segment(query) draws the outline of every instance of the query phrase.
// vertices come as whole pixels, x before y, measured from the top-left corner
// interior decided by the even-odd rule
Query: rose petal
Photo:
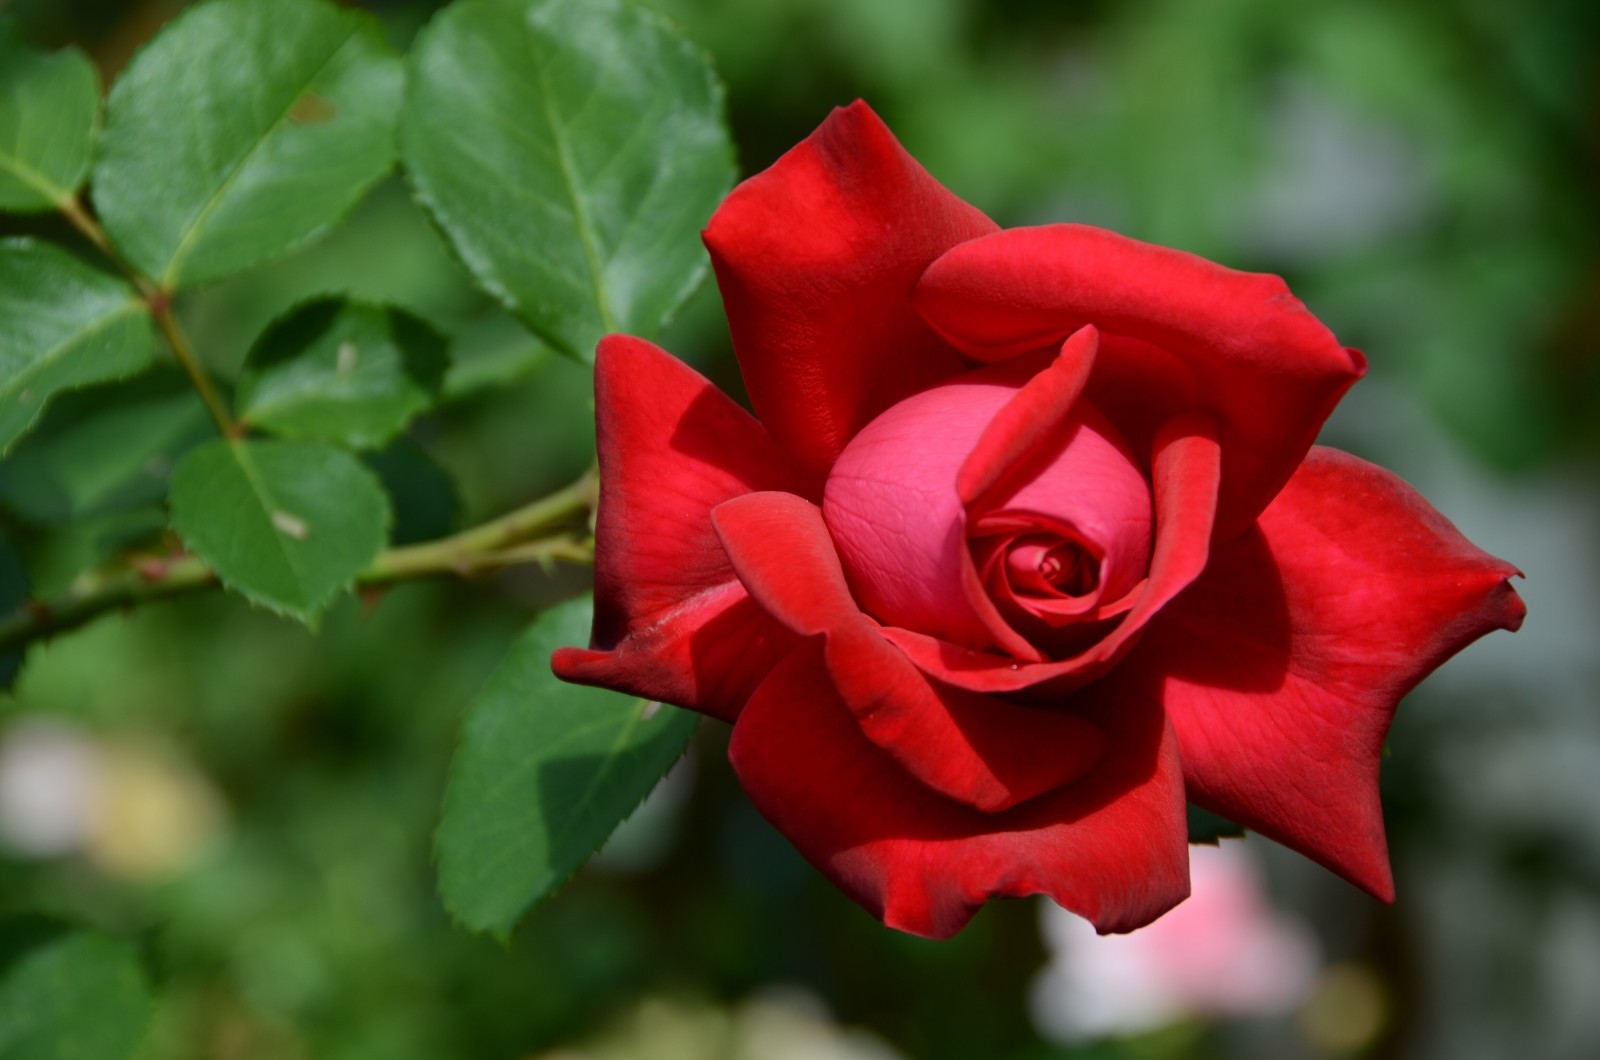
[[[1300,851],[1384,900],[1393,898],[1378,788],[1379,756],[1397,701],[1446,659],[1492,629],[1518,629],[1526,609],[1508,581],[1516,569],[1476,548],[1400,478],[1343,452],[1317,447],[1260,520],[1258,528],[1217,551],[1202,579],[1171,604],[1127,665],[1166,675],[1163,694],[1181,745],[1192,800]]]
[[[970,512],[1009,476],[1027,472],[1030,466],[1036,467],[1041,450],[1048,450],[1051,436],[1056,433],[1077,402],[1092,372],[1098,348],[1098,332],[1088,325],[1069,336],[1048,366],[1028,380],[989,422],[959,470],[956,485],[960,499]]]
[[[882,622],[925,630],[955,642],[973,646],[997,646],[1010,654],[1038,660],[1043,657],[1001,619],[982,588],[968,546],[965,509],[956,487],[957,473],[993,417],[1011,401],[1027,378],[1026,373],[993,370],[963,375],[958,382],[933,388],[896,405],[864,428],[837,461],[825,487],[823,505],[826,522],[849,574],[851,588],[864,609]]]
[[[1218,416],[1225,468],[1216,529],[1220,540],[1242,530],[1276,494],[1298,465],[1334,404],[1365,369],[1360,354],[1343,348],[1276,276],[1238,272],[1191,255],[1078,224],[1011,229],[961,244],[932,263],[917,285],[914,303],[935,330],[971,357],[994,361],[1049,347],[1089,323],[1109,336],[1126,336],[1168,351],[1192,370],[1200,404]],[[1096,391],[1093,396],[1115,423],[1121,423],[1121,404],[1137,419],[1151,396],[1149,386],[1137,385],[1117,392]],[[1102,361],[1116,360],[1115,344],[1102,344]]]
[[[1188,894],[1186,830],[1181,774],[1174,738],[1160,711],[1145,705],[1098,704],[1109,738],[1107,754],[1092,774],[1075,784],[998,814],[985,814],[944,799],[916,783],[862,734],[836,693],[816,647],[802,646],[779,666],[751,699],[734,729],[729,758],[754,804],[808,860],[853,899],[893,928],[934,938],[956,933],[987,899],[1043,894],[1093,922],[1101,933],[1132,930],[1156,918]]]
[[[556,674],[566,680],[609,687],[733,720],[746,698],[793,645],[794,637],[751,603],[728,562],[710,520],[713,506],[756,489],[790,489],[797,483],[785,457],[758,422],[692,369],[649,343],[626,335],[602,339],[596,361],[597,438],[601,488],[596,531],[595,611],[592,650],[562,649],[552,659]]]
[[[836,688],[866,736],[930,789],[986,812],[1000,811],[1080,778],[1096,764],[1106,744],[1096,725],[1062,710],[1025,706],[938,686],[917,671],[854,604],[819,510],[804,499],[785,493],[754,493],[725,502],[712,515],[730,559],[750,593],[772,617],[800,636],[826,636],[826,665]]]
[[[939,681],[972,691],[999,694],[1034,689],[1046,696],[1061,695],[1100,676],[1129,650],[1148,621],[1193,581],[1207,565],[1220,471],[1220,454],[1213,422],[1203,413],[1191,413],[1172,420],[1157,435],[1153,472],[1157,533],[1149,575],[1130,610],[1111,633],[1081,653],[1065,659],[1035,663],[968,648],[915,630],[887,627],[883,633],[923,671]]]
[[[909,292],[928,263],[957,243],[997,230],[992,221],[945,189],[910,156],[866,104],[859,102],[833,112],[819,129],[768,169],[737,186],[711,219],[705,233],[745,382],[757,415],[818,484],[838,454],[862,425],[900,399],[965,369],[964,362],[912,309]]]

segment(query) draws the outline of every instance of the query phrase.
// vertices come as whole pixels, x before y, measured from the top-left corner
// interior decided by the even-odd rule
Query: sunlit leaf
[[[397,309],[335,300],[324,300],[302,305],[273,325],[252,350],[237,388],[240,420],[281,436],[331,441],[360,448],[380,446],[398,433],[414,415],[430,406],[439,392],[447,363],[445,339],[423,320]]]
[[[171,290],[224,276],[294,248],[342,216],[393,161],[393,125],[400,95],[401,70],[377,23],[368,17],[319,0],[211,0],[184,11],[139,53],[111,90],[92,192],[114,243],[133,264]]]
[[[216,440],[193,451],[175,468],[171,485],[172,523],[190,549],[214,567],[225,585],[270,608],[311,624],[338,591],[349,586],[384,545],[390,517],[387,500],[375,477],[350,453],[315,442]]]
[[[569,354],[589,359],[599,336],[611,331],[653,335],[701,281],[708,263],[697,234],[732,182],[733,168],[720,88],[704,55],[660,16],[620,0],[468,0],[445,9],[419,39],[412,57],[402,128],[402,155],[415,187],[473,275],[542,338]]]
[[[87,265],[58,247],[29,239],[0,240],[0,452],[4,452],[34,421],[49,398],[60,390],[128,376],[148,364],[154,344],[147,308],[124,281]]]
[[[549,659],[554,648],[588,642],[591,618],[589,599],[566,602],[543,615],[517,642],[472,709],[453,763],[437,843],[440,889],[447,907],[466,927],[506,937],[526,911],[568,878],[650,791],[685,748],[696,715],[600,689],[565,684],[552,676]]]
[[[99,123],[100,97],[97,74],[92,63],[80,50],[68,48],[52,54],[33,50],[18,38],[8,22],[0,21],[0,209],[21,212],[51,209],[71,197],[85,176]]]

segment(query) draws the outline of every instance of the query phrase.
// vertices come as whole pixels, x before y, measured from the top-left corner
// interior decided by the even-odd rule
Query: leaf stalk
[[[134,284],[160,330],[224,437],[239,438],[243,432],[227,409],[171,310],[171,294],[131,265],[116,252],[104,229],[75,196],[67,196],[56,204],[65,219],[107,258]]]

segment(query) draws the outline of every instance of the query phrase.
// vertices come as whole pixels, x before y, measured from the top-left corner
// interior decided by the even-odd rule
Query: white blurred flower
[[[220,797],[195,767],[171,748],[141,740],[107,741],[50,717],[24,715],[9,722],[0,733],[0,841],[16,856],[41,860],[78,853],[107,874],[130,879],[160,878],[189,864],[218,832],[223,817]]]
[[[47,717],[24,715],[9,722],[0,741],[0,839],[14,854],[29,858],[48,858],[68,853],[81,846],[92,828],[99,795],[100,772],[97,752],[91,740],[79,730]]]
[[[1151,925],[1127,935],[1098,936],[1089,922],[1045,902],[1042,929],[1053,958],[1034,980],[1029,1004],[1033,1022],[1042,1035],[1062,1043],[1148,1031],[1194,1016],[1240,1017],[1281,1013],[1295,1008],[1308,993],[1318,961],[1314,941],[1306,926],[1275,911],[1267,901],[1257,864],[1241,842],[1225,842],[1221,847],[1191,847],[1192,897]]]
[[[901,1060],[901,1054],[865,1030],[838,1025],[820,998],[796,986],[769,989],[730,1008],[650,996],[617,1015],[606,1029],[591,1043],[541,1053],[532,1060]]]

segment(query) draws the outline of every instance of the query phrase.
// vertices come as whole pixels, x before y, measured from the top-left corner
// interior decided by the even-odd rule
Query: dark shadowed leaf
[[[29,591],[29,583],[23,560],[14,549],[10,540],[4,533],[0,533],[0,619],[18,613],[25,604]],[[23,659],[23,648],[17,648],[7,651],[0,651],[0,689],[9,689],[20,670]]]
[[[100,98],[97,75],[92,63],[80,50],[68,48],[52,54],[34,50],[19,39],[9,23],[0,19],[0,210],[24,212],[51,209],[72,196],[86,173],[99,122]]]
[[[383,546],[390,519],[388,503],[376,478],[350,453],[320,443],[276,441],[217,441],[190,452],[173,472],[171,487],[172,524],[190,548],[214,568],[225,585],[261,604],[311,624],[338,591],[349,586]]]
[[[720,88],[704,55],[660,16],[620,0],[469,0],[447,8],[421,36],[413,53],[402,125],[402,155],[415,187],[474,276],[543,339],[570,354],[590,360],[598,337],[611,331],[653,336],[698,284],[708,265],[697,234],[732,182],[733,168]]]
[[[212,0],[186,10],[139,53],[113,88],[107,103],[105,132],[94,176],[94,197],[111,238],[132,263],[170,290],[221,277],[286,252],[339,219],[392,164],[394,122],[403,74],[376,21],[320,0]]]
[[[154,346],[147,308],[124,281],[89,266],[58,247],[29,239],[0,240],[0,452],[4,452],[34,421],[49,398],[57,391],[127,376],[147,366]]]
[[[460,502],[455,483],[448,472],[414,441],[402,435],[382,451],[363,455],[363,461],[378,477],[390,500],[395,522],[389,539],[395,545],[411,544],[444,536],[456,529],[460,512]]]
[[[46,600],[70,592],[80,574],[134,548],[156,557],[171,550],[162,538],[169,525],[164,504],[152,504],[86,515],[57,526],[46,527],[20,522],[10,524],[11,544],[24,565],[30,594],[35,600]]]
[[[34,524],[57,525],[103,513],[125,510],[164,500],[170,471],[182,453],[216,434],[204,406],[180,371],[152,371],[132,381],[68,392],[53,401],[37,425],[0,464],[0,506]]]
[[[1189,803],[1187,808],[1188,822],[1188,841],[1193,844],[1219,845],[1220,840],[1226,838],[1243,838],[1247,831],[1241,826],[1223,817]]]
[[[379,447],[399,432],[414,415],[430,406],[439,392],[447,363],[446,340],[424,321],[401,310],[340,300],[322,300],[300,306],[272,325],[252,350],[238,385],[238,415],[242,421],[281,436],[324,440],[360,448]]]
[[[592,603],[586,598],[565,603],[544,614],[517,642],[470,712],[452,767],[437,844],[440,890],[447,908],[467,927],[506,938],[527,910],[570,876],[644,798],[682,752],[694,727],[695,715],[604,690],[566,684],[552,675],[549,658],[555,648],[588,642]]]
[[[10,1060],[119,1060],[132,1055],[139,1046],[152,1013],[152,999],[142,971],[130,945],[94,933],[61,929],[30,920],[7,925],[0,937],[4,966],[0,973],[0,1055]]]

